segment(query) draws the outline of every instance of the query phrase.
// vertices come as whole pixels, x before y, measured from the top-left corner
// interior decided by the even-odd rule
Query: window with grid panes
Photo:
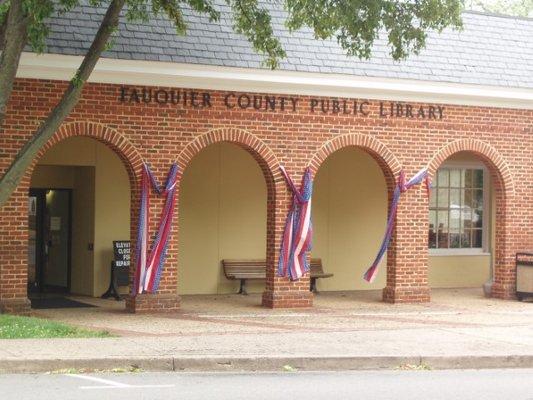
[[[454,168],[443,167],[438,170],[437,179],[433,182],[430,199],[429,249],[483,249],[484,195],[484,168]]]

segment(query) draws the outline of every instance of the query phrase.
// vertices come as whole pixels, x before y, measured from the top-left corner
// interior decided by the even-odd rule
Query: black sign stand
[[[111,261],[111,276],[109,288],[108,287],[107,291],[100,297],[106,299],[104,298],[114,297],[117,301],[121,300],[120,293],[119,295],[117,281],[115,274],[115,261]]]

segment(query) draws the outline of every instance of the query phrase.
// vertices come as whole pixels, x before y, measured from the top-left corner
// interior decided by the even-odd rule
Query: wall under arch
[[[312,213],[314,233],[312,257],[321,258],[325,271],[333,273],[334,277],[318,280],[318,289],[326,291],[345,290],[367,290],[384,288],[386,280],[386,255],[382,260],[379,273],[375,281],[370,284],[363,280],[362,276],[376,256],[386,227],[387,211],[387,185],[381,168],[372,156],[362,149],[355,147],[346,147],[333,153],[322,163],[315,176]]]
[[[184,171],[180,186],[179,215],[178,294],[208,294],[235,293],[238,289],[238,282],[226,280],[219,262],[225,258],[243,259],[248,258],[264,259],[266,253],[267,191],[264,174],[255,159],[245,150],[234,144],[223,142],[210,145],[202,150],[193,158]],[[249,282],[247,286],[249,292],[261,292],[264,288],[264,282],[256,283]]]
[[[72,257],[71,293],[93,296],[100,296],[109,286],[110,263],[113,259],[112,240],[130,240],[130,184],[128,174],[120,158],[106,145],[93,138],[82,136],[75,136],[63,140],[48,149],[38,162],[33,171],[30,186],[34,188],[67,188],[73,190],[72,205]],[[89,247],[92,242],[93,250]]]

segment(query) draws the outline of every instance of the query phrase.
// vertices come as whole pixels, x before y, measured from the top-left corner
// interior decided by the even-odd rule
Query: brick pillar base
[[[31,311],[31,303],[28,298],[24,298],[20,299],[8,299],[0,300],[0,313],[12,314],[25,315],[29,315]]]
[[[307,308],[313,306],[313,293],[309,291],[300,291],[296,292],[286,291],[287,292],[279,291],[270,291],[266,290],[268,291],[263,292],[262,301],[262,306],[269,308]]]
[[[509,300],[516,300],[516,289],[515,284],[505,284],[493,283],[491,291],[491,297],[500,299]]]
[[[417,288],[403,288],[385,287],[383,290],[383,301],[390,303],[425,303],[430,301],[430,291],[429,287]]]
[[[140,294],[135,297],[129,296],[126,299],[126,311],[133,313],[165,313],[178,311],[180,307],[180,297],[176,294]]]

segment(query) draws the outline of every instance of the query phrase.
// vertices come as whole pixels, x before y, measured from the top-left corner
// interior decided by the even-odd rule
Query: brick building
[[[267,279],[248,288],[263,293],[262,304],[268,307],[303,307],[313,305],[308,276],[294,283],[275,274],[281,236],[292,197],[279,169],[282,164],[298,182],[307,166],[314,174],[313,214],[314,246],[311,256],[321,258],[325,269],[335,276],[319,281],[320,291],[381,289],[386,302],[427,302],[432,287],[476,287],[492,281],[492,296],[513,299],[515,287],[514,253],[532,248],[533,64],[533,20],[465,12],[463,31],[429,35],[427,49],[403,62],[391,62],[385,41],[377,41],[371,60],[348,59],[334,41],[315,41],[308,31],[289,34],[283,26],[283,13],[273,9],[274,24],[288,55],[276,72],[261,68],[261,60],[242,37],[232,32],[229,14],[224,8],[220,25],[187,11],[188,37],[176,37],[170,24],[162,19],[146,24],[122,24],[114,46],[98,64],[78,106],[38,156],[6,206],[0,210],[0,310],[23,313],[31,307],[27,297],[36,293],[61,291],[99,297],[108,286],[113,240],[136,240],[142,162],[148,163],[161,182],[174,161],[180,169],[175,220],[159,293],[143,294],[125,302],[130,311],[175,310],[183,294],[234,293],[239,285],[224,278],[220,265],[221,259],[267,258]],[[46,54],[40,56],[24,53],[0,145],[0,171],[4,171],[58,99],[94,35],[104,10],[81,6],[52,23]],[[393,191],[401,170],[409,177],[427,166],[433,183],[430,197],[420,185],[402,194],[392,240],[376,281],[369,285],[361,278],[379,248]],[[163,198],[152,197],[151,209],[154,225],[161,211]]]

